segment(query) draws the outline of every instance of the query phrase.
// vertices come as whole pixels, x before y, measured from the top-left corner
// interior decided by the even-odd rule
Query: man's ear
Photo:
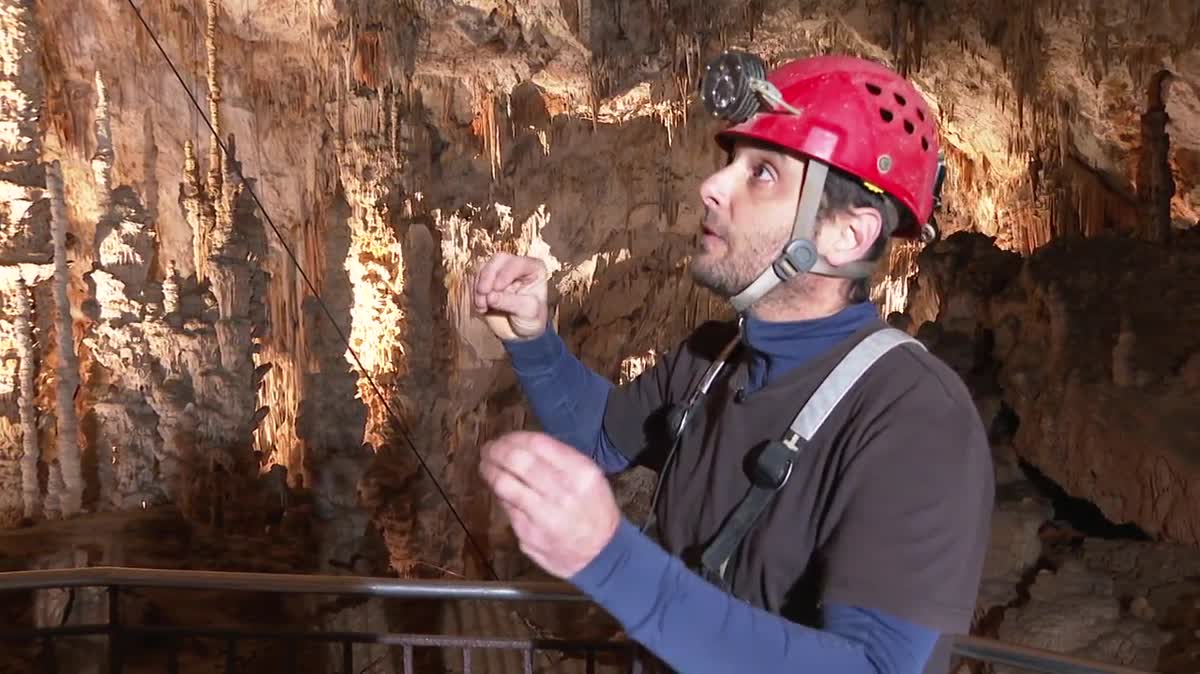
[[[865,258],[882,233],[883,228],[882,217],[877,209],[869,207],[854,207],[841,213],[821,227],[819,238],[819,251],[831,265],[837,266]]]

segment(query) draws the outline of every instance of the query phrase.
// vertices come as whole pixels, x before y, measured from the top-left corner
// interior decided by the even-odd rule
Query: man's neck
[[[785,286],[777,288],[750,308],[749,314],[759,320],[769,322],[790,322],[816,320],[837,314],[849,306],[843,293],[820,292],[814,288],[790,288]]]
[[[860,330],[878,321],[878,311],[871,302],[847,305],[840,311],[827,315],[818,315],[819,312],[792,312],[783,320],[774,320],[761,317],[758,312],[752,312],[743,326],[742,340],[748,349],[748,379],[744,392],[748,394],[758,390],[769,382],[821,356]]]

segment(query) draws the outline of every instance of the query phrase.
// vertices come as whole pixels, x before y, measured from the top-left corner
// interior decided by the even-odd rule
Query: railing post
[[[285,671],[289,673],[294,673],[299,671],[298,664],[298,653],[301,642],[298,640],[289,640],[285,656]]]
[[[168,642],[167,667],[168,674],[179,674],[178,657],[180,640],[172,636]]]
[[[232,636],[228,638],[227,647],[227,653],[226,674],[235,674],[237,669],[236,664],[236,659],[237,655],[236,646],[237,643],[236,638]]]
[[[40,655],[42,674],[58,674],[58,669],[55,642],[53,636],[48,636],[43,639],[43,649]]]
[[[413,649],[412,645],[405,643],[402,648],[403,660],[402,664],[403,670],[403,674],[414,674],[414,665],[413,661],[414,657]]]
[[[121,631],[119,603],[120,599],[120,590],[118,586],[108,586],[108,621],[109,670],[110,674],[121,674],[123,667],[123,643]]]

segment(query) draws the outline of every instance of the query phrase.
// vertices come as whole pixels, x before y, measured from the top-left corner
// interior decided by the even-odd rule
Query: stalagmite
[[[20,388],[18,402],[22,431],[22,443],[21,468],[24,514],[26,518],[35,518],[40,515],[41,507],[40,490],[38,477],[39,443],[35,397],[35,356],[32,321],[32,306],[29,291],[23,280],[18,278],[16,289],[17,314],[16,318],[18,354],[20,359],[19,372],[19,384]]]
[[[107,385],[87,386],[89,413],[81,418],[91,431],[86,435],[95,454],[96,509],[122,509],[143,503],[158,504],[165,498],[165,488],[159,483],[163,441],[156,426],[159,421],[146,397],[161,375],[150,353],[156,350],[147,338],[147,332],[161,334],[154,323],[163,316],[159,302],[144,302],[153,285],[149,272],[159,243],[155,230],[135,193],[112,184],[113,168],[118,154],[111,140],[112,130],[104,81],[97,75],[98,103],[94,113],[94,130],[98,147],[91,159],[91,169],[98,188],[97,208],[93,211],[96,255],[91,271],[84,273],[84,280],[95,292],[89,299],[98,309],[98,320],[88,323],[81,339],[89,346],[88,383],[103,382]]]
[[[64,502],[67,497],[62,468],[60,461],[53,461],[48,464],[46,493],[44,503],[44,513],[47,519],[58,519],[66,516],[64,509]]]
[[[56,412],[58,424],[57,441],[58,459],[65,491],[60,498],[60,512],[64,518],[80,512],[84,487],[78,438],[78,427],[73,398],[79,385],[79,367],[74,346],[73,321],[68,289],[70,282],[70,272],[67,261],[66,240],[67,221],[61,167],[58,161],[52,161],[47,170],[48,190],[50,194],[54,248],[55,278],[53,282],[57,314],[58,371]]]
[[[95,112],[94,125],[97,147],[96,151],[92,158],[93,174],[100,192],[101,200],[100,209],[103,213],[108,211],[111,199],[112,181],[112,168],[114,160],[114,154],[107,88],[101,75],[97,72],[95,78],[97,97],[97,104]]]
[[[184,146],[184,161],[181,199],[186,220],[192,227],[192,237],[193,264],[197,281],[203,283],[207,278],[206,270],[209,250],[209,237],[214,225],[215,211],[207,196],[200,174],[200,170],[193,143],[189,139]]]
[[[180,305],[179,282],[178,272],[173,262],[168,264],[167,272],[162,284],[163,300],[163,311],[165,316],[169,317],[175,315],[179,312]]]

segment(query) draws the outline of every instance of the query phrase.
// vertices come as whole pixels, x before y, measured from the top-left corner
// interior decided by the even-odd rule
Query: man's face
[[[697,283],[725,297],[732,297],[742,290],[772,263],[790,237],[805,169],[804,161],[791,155],[740,141],[734,147],[729,163],[706,179],[700,189],[705,211],[700,249],[692,258],[691,273]]]

